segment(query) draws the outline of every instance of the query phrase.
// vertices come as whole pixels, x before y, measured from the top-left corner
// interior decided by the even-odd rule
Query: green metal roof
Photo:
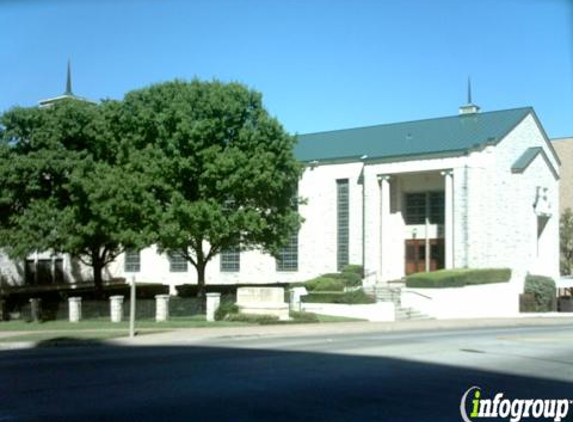
[[[422,120],[308,134],[298,136],[298,142],[295,148],[295,155],[298,160],[305,162],[314,161],[345,161],[356,160],[366,155],[370,159],[401,158],[412,156],[443,154],[461,154],[473,149],[498,142],[534,109],[530,107],[453,116]]]

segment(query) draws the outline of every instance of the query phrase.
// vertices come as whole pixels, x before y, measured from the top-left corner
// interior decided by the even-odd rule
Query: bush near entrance
[[[441,270],[433,272],[412,274],[406,278],[406,287],[411,288],[443,288],[460,287],[474,285],[508,282],[511,277],[511,270],[507,268],[499,268],[497,269],[461,269]]]
[[[302,297],[302,301],[306,303],[322,303],[345,304],[369,304],[376,303],[376,299],[373,297],[367,294],[361,289],[358,290],[345,292],[311,292],[307,295]]]
[[[534,300],[533,309],[530,311],[537,312],[550,312],[555,310],[556,294],[556,288],[555,281],[548,277],[536,275],[527,275],[525,281],[524,294],[533,296]]]
[[[348,265],[343,268],[342,272],[336,273],[330,273],[324,274],[300,284],[302,286],[306,287],[309,292],[319,291],[340,292],[344,291],[344,287],[356,287],[361,286],[363,274],[363,267],[360,265]]]

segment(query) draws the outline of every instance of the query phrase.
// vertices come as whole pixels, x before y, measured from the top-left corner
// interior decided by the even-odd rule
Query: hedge
[[[300,323],[316,323],[320,322],[320,321],[317,315],[313,313],[308,312],[294,311],[290,311],[290,317],[293,322]]]
[[[353,272],[343,272],[341,273],[328,273],[321,276],[321,277],[334,279],[344,281],[344,286],[349,287],[361,286],[362,279],[359,275]]]
[[[406,278],[406,287],[413,288],[441,288],[460,287],[472,285],[477,285],[495,283],[508,282],[511,277],[511,270],[508,268],[499,268],[497,269],[464,269],[442,270],[433,272],[412,274]]]
[[[555,310],[556,292],[556,286],[554,280],[548,277],[536,275],[527,275],[525,281],[524,293],[533,296],[535,301],[534,308],[534,312],[550,312]]]
[[[312,292],[301,298],[304,303],[323,303],[346,304],[369,304],[377,302],[375,298],[367,294],[361,289],[348,292]]]
[[[345,284],[344,280],[337,279],[326,276],[321,276],[306,282],[304,284],[308,291],[338,291],[342,292],[344,290]]]
[[[362,265],[349,264],[349,265],[344,266],[342,270],[342,273],[352,273],[358,275],[360,279],[364,279],[364,269]]]
[[[343,291],[345,287],[356,287],[361,286],[362,278],[360,274],[362,271],[362,267],[357,265],[345,266],[342,273],[328,273],[307,281],[298,285],[306,287],[308,291],[312,292],[315,291]]]
[[[241,322],[257,324],[266,325],[279,323],[279,320],[277,316],[271,315],[239,313],[235,314],[229,314],[226,319],[228,321],[237,322]]]

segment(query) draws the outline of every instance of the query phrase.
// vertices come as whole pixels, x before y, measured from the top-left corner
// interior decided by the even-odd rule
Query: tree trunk
[[[197,298],[202,299],[204,299],[206,291],[205,290],[205,272],[206,262],[198,262],[196,267],[197,273]]]
[[[92,261],[93,273],[94,285],[95,297],[99,299],[103,297],[103,282],[102,273],[104,265],[103,265],[102,261],[99,256],[99,252],[92,255]]]

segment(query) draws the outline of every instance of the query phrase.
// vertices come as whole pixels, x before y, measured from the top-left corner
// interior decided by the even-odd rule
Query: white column
[[[110,306],[111,322],[116,323],[122,321],[123,313],[123,304],[124,296],[112,296],[109,298],[110,302]]]
[[[168,320],[169,316],[169,303],[170,295],[155,295],[156,303],[156,322],[163,322]]]
[[[70,297],[69,299],[68,297],[69,309],[69,322],[74,323],[81,321],[82,313],[81,309],[81,304],[82,298],[80,297]]]
[[[389,236],[390,224],[389,220],[390,214],[390,176],[386,175],[378,175],[378,179],[380,186],[380,255],[379,259],[380,265],[379,277],[381,281],[388,281],[388,268],[390,263],[389,250]]]
[[[219,308],[221,293],[206,293],[206,319],[209,323],[215,321],[215,311]]]
[[[454,248],[454,236],[453,201],[454,197],[453,186],[453,170],[447,170],[440,173],[444,176],[445,194],[445,219],[444,223],[445,229],[445,268],[448,269],[454,268],[454,258],[453,254]]]

